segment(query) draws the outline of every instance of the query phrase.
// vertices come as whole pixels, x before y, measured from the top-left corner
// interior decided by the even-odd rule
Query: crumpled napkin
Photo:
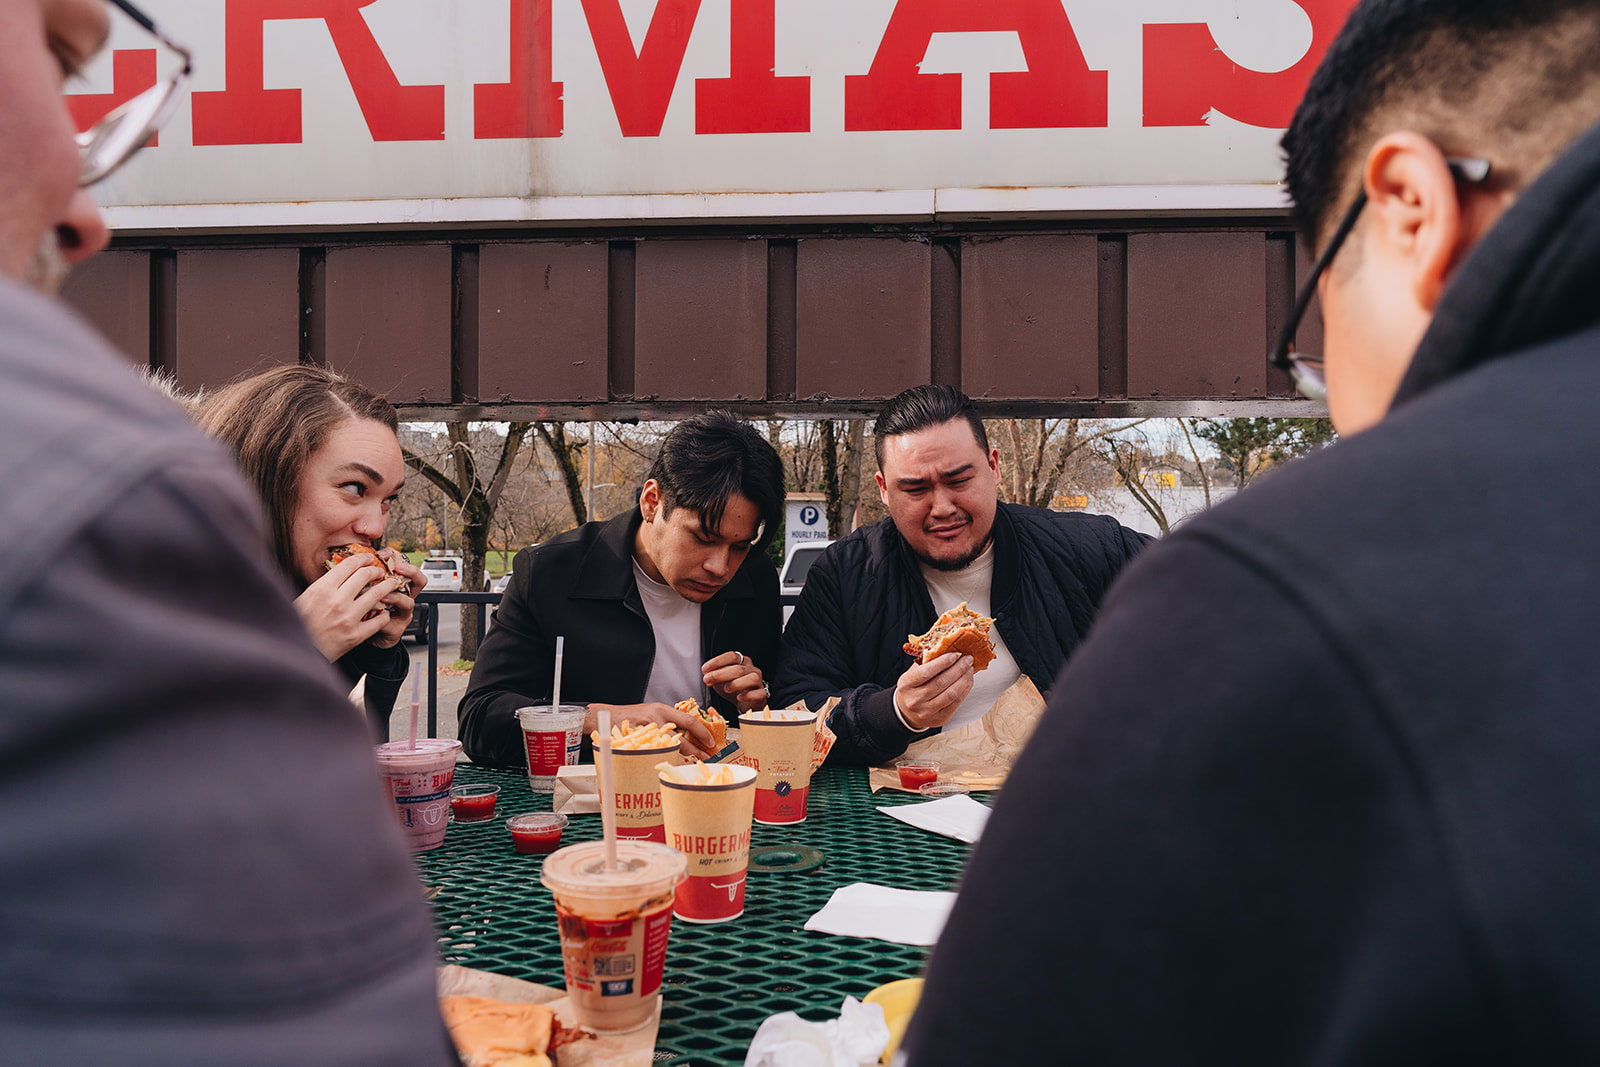
[[[842,1003],[840,1017],[823,1022],[809,1022],[793,1012],[778,1013],[763,1021],[753,1039],[745,1060],[745,1067],[853,1067],[877,1063],[891,1036],[880,1004],[864,1004],[848,996]]]
[[[806,921],[804,929],[838,935],[870,938],[904,944],[931,946],[937,939],[955,899],[955,893],[946,891],[915,891],[857,882],[836,889],[825,906]]]
[[[989,808],[967,795],[956,795],[922,803],[879,807],[878,810],[907,824],[968,843],[976,843],[990,814]]]

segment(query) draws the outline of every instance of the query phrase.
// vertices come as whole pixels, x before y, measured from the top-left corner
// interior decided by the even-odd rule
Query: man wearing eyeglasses
[[[64,81],[102,49],[115,11],[98,0],[0,0],[0,490],[0,1060],[9,1063],[198,1064],[455,1063],[434,999],[434,938],[411,864],[377,785],[364,724],[305,635],[268,554],[260,508],[221,450],[198,434],[180,411],[139,384],[100,338],[48,295],[67,268],[105,246],[109,236],[86,187],[125,163],[170,113],[189,71],[187,53],[123,0],[116,7],[166,43],[172,73],[89,131],[76,135],[61,94]]]
[[[1600,497],[1590,490],[1600,443],[1600,5],[1592,0],[1366,0],[1328,51],[1283,142],[1298,221],[1317,253],[1326,341],[1322,361],[1279,347],[1308,389],[1323,388],[1342,441],[1190,523],[1136,563],[1114,590],[996,805],[931,964],[907,1044],[911,1065],[990,1063],[1415,1065],[1600,1063],[1600,551]]]

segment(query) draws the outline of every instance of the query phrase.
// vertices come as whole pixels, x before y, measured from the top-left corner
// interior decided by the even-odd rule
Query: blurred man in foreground
[[[1343,441],[1193,521],[1133,567],[1106,604],[1093,635],[1056,686],[1064,705],[1051,707],[1000,796],[932,963],[908,1042],[911,1064],[1034,1061],[1147,1064],[1546,1064],[1600,1062],[1600,812],[1599,499],[1571,491],[1573,473],[1600,467],[1600,126],[1600,5],[1592,1],[1370,0],[1357,8],[1315,75],[1284,142],[1299,222],[1320,257],[1328,404]],[[1321,363],[1296,354],[1302,381],[1315,392]]]
[[[0,0],[0,364],[0,750],[0,1059],[14,1063],[229,1064],[455,1062],[435,1004],[432,928],[391,813],[383,805],[364,725],[305,633],[268,556],[261,509],[220,448],[202,437],[183,413],[139,383],[106,345],[59,303],[19,283],[52,289],[70,265],[103,247],[109,235],[84,186],[111,172],[148,139],[187,79],[188,54],[163,36],[162,60],[175,72],[98,127],[81,154],[61,91],[64,80],[101,50],[114,11],[99,0]],[[155,34],[148,19],[116,3]]]
[[[828,760],[844,764],[875,764],[899,755],[919,739],[977,722],[1024,673],[1044,692],[1088,631],[1101,599],[1118,571],[1151,540],[1107,518],[998,503],[999,462],[973,401],[953,387],[925,385],[906,390],[886,403],[876,422],[877,484],[891,517],[840,540],[809,570],[803,594],[784,634],[784,657],[774,688],[780,706],[803,699],[814,709],[834,695],[842,698],[828,721],[838,738]],[[997,617],[990,631],[996,658],[979,674],[971,657],[949,652],[920,664],[904,651],[907,635],[926,632],[939,615],[965,602],[980,615]]]

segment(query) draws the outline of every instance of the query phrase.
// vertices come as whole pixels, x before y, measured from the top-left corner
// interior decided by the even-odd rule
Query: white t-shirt
[[[668,586],[652,580],[634,559],[633,566],[637,586],[654,633],[655,655],[643,702],[659,702],[671,705],[691,697],[706,707],[708,695],[703,682],[701,647],[701,605],[683,598]]]
[[[970,610],[985,616],[991,615],[992,582],[994,567],[994,547],[992,543],[981,556],[960,571],[942,571],[920,563],[921,570],[935,611],[941,614],[965,601]],[[995,648],[995,659],[987,668],[975,674],[973,688],[943,729],[950,730],[963,726],[980,718],[990,710],[1000,695],[1019,679],[1021,672],[997,628],[991,628],[989,635]]]

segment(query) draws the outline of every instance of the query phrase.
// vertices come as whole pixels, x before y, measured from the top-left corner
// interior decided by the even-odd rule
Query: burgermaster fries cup
[[[676,888],[674,915],[693,924],[723,922],[738,918],[743,912],[757,772],[750,766],[689,764],[681,766],[663,766],[658,770],[667,844],[687,856],[687,878]]]
[[[741,748],[757,771],[754,805],[754,822],[779,825],[805,822],[817,714],[807,711],[785,710],[764,710],[739,716]]]
[[[656,767],[664,762],[676,765],[684,762],[675,740],[668,746],[636,749],[613,748],[612,760],[616,806],[616,823],[618,838],[648,840],[663,844],[666,840],[663,824],[662,793]]]

